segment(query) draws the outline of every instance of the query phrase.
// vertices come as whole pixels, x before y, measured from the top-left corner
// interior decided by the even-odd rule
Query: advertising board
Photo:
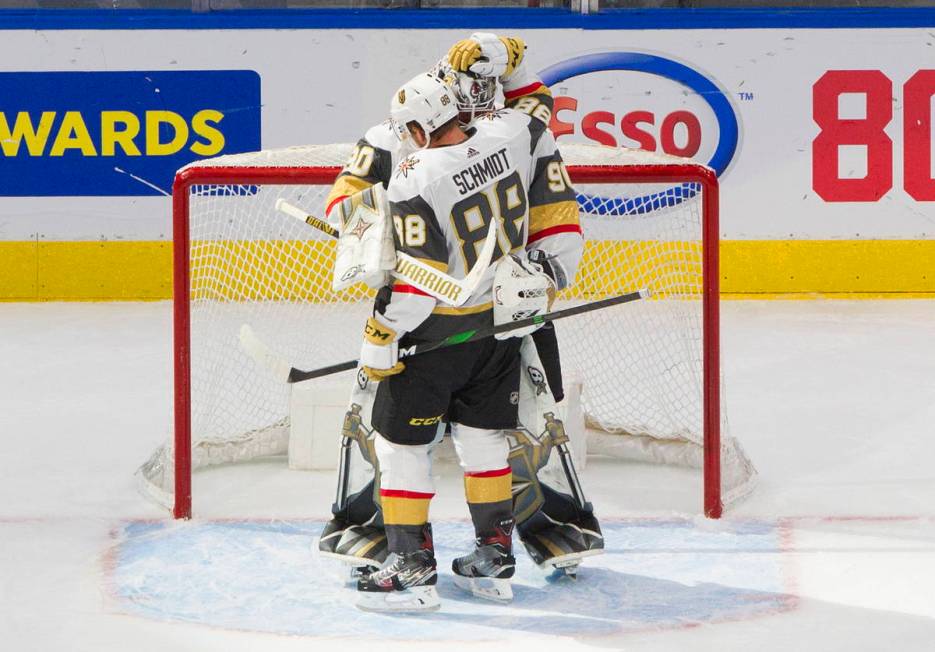
[[[637,147],[691,157],[716,169],[721,179],[722,286],[729,292],[935,292],[935,272],[926,274],[924,258],[935,253],[935,184],[932,166],[932,99],[935,81],[930,30],[920,27],[864,29],[661,29],[655,30],[503,29],[526,39],[528,64],[548,82],[557,100],[552,126],[559,139]],[[402,81],[432,66],[467,29],[314,29],[27,31],[0,32],[0,73],[7,75],[68,74],[86,89],[63,92],[45,109],[41,93],[21,80],[17,95],[0,98],[6,129],[12,133],[23,110],[32,116],[32,129],[41,129],[43,112],[56,112],[41,156],[28,160],[29,142],[20,143],[16,157],[6,156],[12,146],[6,137],[0,182],[0,242],[138,242],[154,248],[171,237],[168,199],[157,195],[170,190],[173,167],[218,148],[208,129],[224,133],[224,152],[312,143],[353,142],[387,115],[390,96]],[[150,144],[181,143],[160,120],[159,110],[179,114],[189,131],[187,141],[169,156],[148,151],[146,133],[160,133]],[[155,98],[144,76],[161,75],[160,88],[179,83],[171,98]],[[121,76],[110,99],[96,81],[117,70]],[[63,123],[69,111],[78,111],[87,127],[90,147],[77,126]],[[206,110],[224,113],[222,122],[201,113]],[[193,71],[218,78],[199,83]],[[123,132],[122,141],[100,125]],[[69,170],[80,171],[81,182],[69,177]],[[136,117],[120,123],[120,111]],[[63,156],[52,156],[57,140]]]
[[[2,150],[4,174],[0,178],[0,196],[128,196],[164,194],[165,179],[171,179],[175,171],[195,158],[260,149],[260,77],[254,71],[84,71],[80,72],[0,72],[0,146]],[[156,186],[147,179],[159,179],[163,187]]]

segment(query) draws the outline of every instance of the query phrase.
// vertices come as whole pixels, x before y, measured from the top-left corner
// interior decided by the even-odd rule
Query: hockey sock
[[[422,548],[424,539],[424,528],[428,521],[428,513],[430,501],[434,494],[392,489],[381,489],[380,494],[389,552],[413,552]]]
[[[483,538],[491,535],[503,521],[512,521],[512,493],[511,489],[512,475],[509,467],[497,470],[465,473],[464,479],[465,487],[465,492],[477,538]]]

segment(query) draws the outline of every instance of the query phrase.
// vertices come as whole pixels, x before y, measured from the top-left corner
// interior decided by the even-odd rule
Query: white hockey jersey
[[[389,120],[371,127],[357,143],[350,157],[335,182],[325,201],[325,212],[328,216],[334,206],[348,196],[377,183],[381,183],[387,188],[393,171],[402,158],[411,153],[409,144],[399,140]],[[505,103],[507,108],[516,108],[537,117],[545,123],[550,121],[553,102],[549,88],[544,85],[536,74],[530,71],[524,61],[508,79],[501,79]]]
[[[457,278],[463,278],[475,264],[492,220],[498,221],[498,240],[492,263],[504,255],[528,249],[542,249],[549,256],[545,263],[560,290],[572,282],[583,248],[575,194],[550,131],[544,122],[522,111],[503,109],[477,119],[470,137],[460,144],[423,150],[405,157],[394,169],[387,192],[396,231],[397,248]],[[490,265],[477,289],[463,306],[455,308],[440,303],[415,288],[399,282],[393,286],[392,300],[379,318],[399,333],[407,332],[410,342],[433,341],[464,330],[493,324],[491,291],[495,269]]]
[[[356,143],[351,155],[336,180],[326,199],[325,215],[330,215],[332,208],[350,195],[380,182],[386,187],[397,164],[411,150],[397,136],[391,122],[387,120],[368,129],[364,136]]]

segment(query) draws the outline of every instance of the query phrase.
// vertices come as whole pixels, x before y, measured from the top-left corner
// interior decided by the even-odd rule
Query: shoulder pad
[[[389,120],[387,120],[368,129],[364,137],[372,146],[388,151],[393,155],[394,159],[399,155],[399,151],[402,147],[402,143],[396,135]]]
[[[473,126],[482,132],[506,134],[523,130],[527,127],[531,118],[526,114],[522,112],[507,108],[503,108],[481,116],[474,121]]]

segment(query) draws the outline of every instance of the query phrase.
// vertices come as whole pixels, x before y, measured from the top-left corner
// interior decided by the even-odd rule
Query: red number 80
[[[893,187],[893,143],[884,130],[892,119],[892,81],[879,70],[827,71],[813,86],[813,119],[822,130],[812,143],[813,190],[827,202],[876,202]],[[904,86],[903,135],[904,190],[917,201],[935,201],[935,181],[931,173],[931,99],[935,92],[935,70],[921,70],[911,77]],[[840,178],[838,172],[839,147],[843,145],[864,145],[867,149],[867,175],[862,178]],[[866,95],[866,115],[860,119],[843,119],[838,116],[838,99],[842,93],[860,93]]]

